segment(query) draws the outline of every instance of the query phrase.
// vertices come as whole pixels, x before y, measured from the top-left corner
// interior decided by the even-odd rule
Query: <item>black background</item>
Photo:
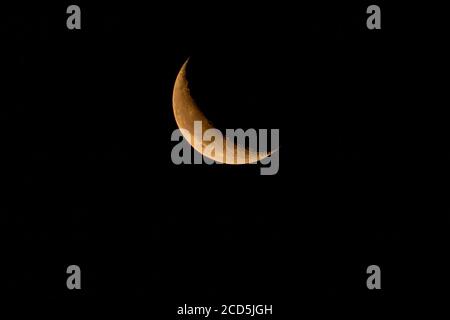
[[[407,6],[379,3],[382,9],[382,30],[367,30],[365,10],[370,3],[346,4],[299,4],[248,2],[187,2],[166,4],[92,3],[78,1],[82,11],[82,30],[67,30],[65,10],[70,3],[5,7],[1,19],[5,77],[1,117],[4,196],[2,231],[6,268],[1,287],[13,298],[43,299],[50,306],[58,305],[83,310],[115,311],[121,309],[164,319],[175,318],[176,306],[186,304],[273,304],[276,319],[313,310],[318,317],[341,314],[362,318],[384,314],[394,306],[400,313],[411,309],[413,299],[432,294],[445,297],[445,259],[448,237],[448,208],[442,200],[446,193],[447,160],[444,103],[437,97],[445,83],[436,81],[443,72],[443,45],[436,24],[414,23],[419,15]],[[220,127],[280,128],[280,172],[274,176],[259,176],[260,166],[193,165],[176,167],[171,161],[171,133],[176,127],[171,107],[171,93],[178,70],[189,56],[193,95]],[[82,267],[82,291],[67,291],[65,270],[72,263]],[[382,269],[382,291],[366,290],[366,268],[375,263]],[[422,13],[423,17],[437,17],[438,7]]]

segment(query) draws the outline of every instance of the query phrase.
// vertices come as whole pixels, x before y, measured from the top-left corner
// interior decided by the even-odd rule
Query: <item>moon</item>
[[[189,59],[187,59],[181,68],[177,76],[174,87],[172,101],[174,114],[176,122],[181,131],[182,135],[196,151],[213,160],[220,163],[240,165],[254,163],[269,156],[271,152],[258,152],[235,143],[223,134],[221,135],[223,149],[207,148],[209,144],[214,143],[211,141],[204,141],[202,135],[206,130],[213,129],[217,130],[212,123],[201,110],[191,95],[186,72],[187,66]],[[227,145],[234,149],[234,158],[230,159],[226,158],[227,152]],[[202,125],[202,132],[194,131],[194,121],[201,121]]]

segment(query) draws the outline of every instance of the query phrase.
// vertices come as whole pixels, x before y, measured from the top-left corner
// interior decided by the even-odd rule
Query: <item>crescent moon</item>
[[[202,133],[210,129],[218,130],[214,126],[207,118],[192,97],[189,88],[189,83],[187,79],[186,70],[189,60],[188,58],[181,68],[177,76],[174,87],[172,101],[174,114],[176,122],[181,131],[183,136],[195,150],[207,157],[219,163],[232,164],[247,164],[254,163],[269,156],[270,152],[258,152],[235,143],[227,137],[221,138],[223,149],[207,148],[209,144],[214,143],[211,141],[203,141]],[[234,149],[234,159],[227,158],[227,145]],[[194,131],[194,121],[201,121],[202,128],[201,132]],[[224,137],[223,133],[220,137]]]

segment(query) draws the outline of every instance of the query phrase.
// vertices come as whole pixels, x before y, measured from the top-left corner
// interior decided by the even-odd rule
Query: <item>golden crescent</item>
[[[175,119],[178,126],[181,130],[183,136],[195,150],[207,157],[219,163],[234,164],[247,164],[254,163],[269,156],[271,152],[257,152],[238,144],[226,137],[221,141],[223,148],[218,150],[207,147],[212,141],[204,141],[202,135],[206,130],[213,129],[217,130],[200,109],[191,95],[189,87],[189,83],[187,79],[186,70],[189,59],[187,59],[180,70],[177,76],[174,87],[172,100]],[[202,131],[194,130],[194,121],[201,121]],[[227,145],[234,149],[234,157],[227,157]]]

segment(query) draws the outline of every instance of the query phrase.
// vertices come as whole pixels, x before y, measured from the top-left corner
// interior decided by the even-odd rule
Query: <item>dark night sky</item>
[[[175,305],[187,303],[271,303],[286,317],[296,308],[320,306],[318,315],[341,313],[351,315],[375,308],[381,314],[405,297],[417,297],[435,284],[445,266],[442,249],[448,238],[448,207],[441,207],[449,153],[442,147],[448,133],[438,106],[441,84],[431,85],[442,66],[437,62],[443,53],[437,32],[431,36],[424,27],[405,27],[404,9],[382,4],[382,30],[368,31],[365,26],[367,4],[298,4],[206,2],[135,5],[123,3],[94,4],[78,1],[82,9],[82,31],[68,31],[65,26],[67,4],[35,6],[15,5],[2,14],[0,31],[6,54],[6,84],[0,116],[4,165],[2,180],[6,187],[0,234],[5,237],[7,272],[2,285],[11,297],[49,297],[66,307],[75,301],[81,309],[115,302],[142,310],[152,304],[162,318],[172,318]],[[191,56],[192,93],[219,126],[280,128],[280,172],[275,176],[259,176],[259,166],[175,166],[170,162],[171,134],[176,127],[171,108],[172,87],[179,68]],[[65,268],[70,264],[80,264],[83,274],[83,291],[74,293],[65,289]],[[382,269],[382,292],[369,292],[365,286],[365,267],[377,263]]]

